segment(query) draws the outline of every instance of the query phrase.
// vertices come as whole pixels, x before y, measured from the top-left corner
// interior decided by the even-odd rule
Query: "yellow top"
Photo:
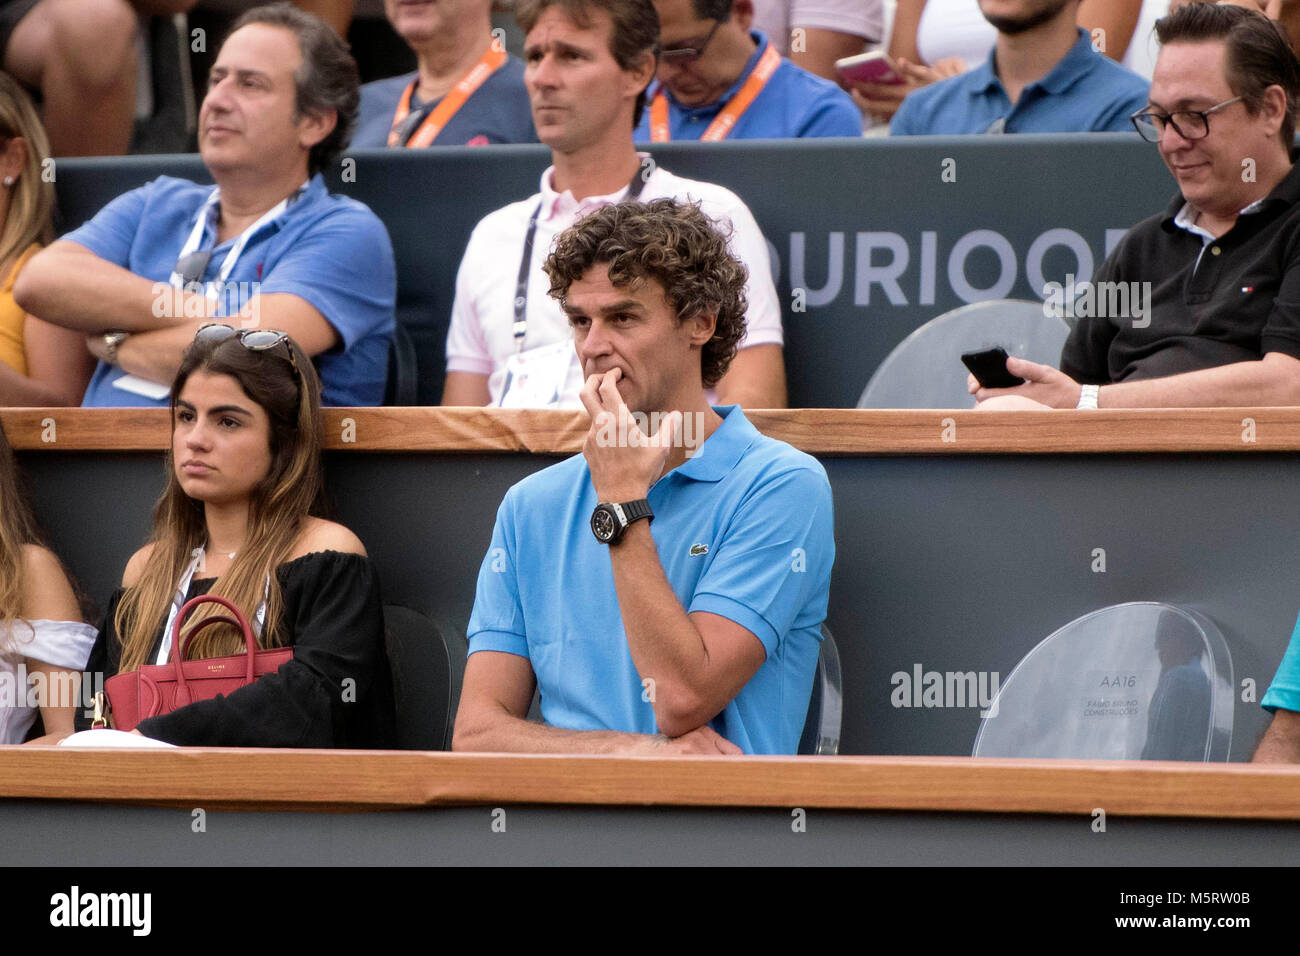
[[[18,274],[27,261],[41,247],[34,242],[19,257],[0,286],[0,361],[10,366],[23,375],[27,374],[24,340],[25,311],[13,300],[13,288]]]

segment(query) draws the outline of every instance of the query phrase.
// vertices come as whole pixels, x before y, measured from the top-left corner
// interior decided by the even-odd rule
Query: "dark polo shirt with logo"
[[[1124,302],[1124,296],[1108,295],[1104,283],[1151,283],[1149,303],[1139,284],[1128,289],[1150,308],[1144,316],[1130,305],[1129,314],[1080,317],[1062,351],[1060,368],[1081,384],[1099,384],[1156,378],[1244,361],[1259,360],[1268,352],[1280,352],[1300,359],[1300,165],[1296,165],[1267,197],[1247,209],[1228,232],[1209,242],[1173,222],[1186,201],[1178,194],[1165,212],[1146,219],[1128,231],[1094,276],[1097,302]]]

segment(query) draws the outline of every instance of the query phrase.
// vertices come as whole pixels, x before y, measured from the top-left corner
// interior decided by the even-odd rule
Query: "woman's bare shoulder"
[[[22,616],[30,620],[81,620],[81,612],[74,590],[58,557],[47,548],[34,544],[23,545],[22,559],[23,569],[23,605]]]
[[[127,588],[132,587],[138,582],[154,549],[154,543],[150,542],[135,552],[129,560],[123,573],[122,586]]]
[[[367,552],[362,542],[352,531],[343,525],[323,519],[312,517],[307,519],[290,555],[290,560],[315,552],[334,551],[365,556]]]

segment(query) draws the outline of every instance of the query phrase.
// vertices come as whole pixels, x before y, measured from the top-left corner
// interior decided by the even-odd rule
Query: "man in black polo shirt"
[[[1016,358],[1007,360],[1007,369],[1027,382],[1014,389],[984,389],[969,380],[981,408],[1165,407],[1300,404],[1300,168],[1293,168],[1291,151],[1300,92],[1300,66],[1274,24],[1258,12],[1239,7],[1195,3],[1157,22],[1156,31],[1162,46],[1150,90],[1150,105],[1133,121],[1145,138],[1156,143],[1181,192],[1167,210],[1131,228],[1094,277],[1091,315],[1079,319],[1061,354],[1061,370]]]

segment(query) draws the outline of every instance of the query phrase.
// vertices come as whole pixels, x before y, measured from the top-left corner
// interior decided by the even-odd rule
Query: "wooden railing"
[[[120,751],[41,747],[0,747],[0,797],[259,810],[367,810],[463,805],[537,804],[803,808],[1089,815],[1101,807],[1109,815],[1300,820],[1300,767],[1153,762],[980,759],[957,757],[626,757],[345,751],[206,749]]]
[[[1212,409],[986,412],[963,410],[861,410],[839,409],[757,410],[746,413],[761,431],[817,455],[1134,453],[1300,451],[1300,408],[1224,408]],[[326,410],[325,448],[338,451],[383,452],[415,451],[572,453],[579,450],[589,427],[583,411],[417,407],[413,408],[334,408]],[[14,449],[154,451],[164,449],[168,441],[168,412],[163,409],[60,409],[0,409],[0,420]]]

